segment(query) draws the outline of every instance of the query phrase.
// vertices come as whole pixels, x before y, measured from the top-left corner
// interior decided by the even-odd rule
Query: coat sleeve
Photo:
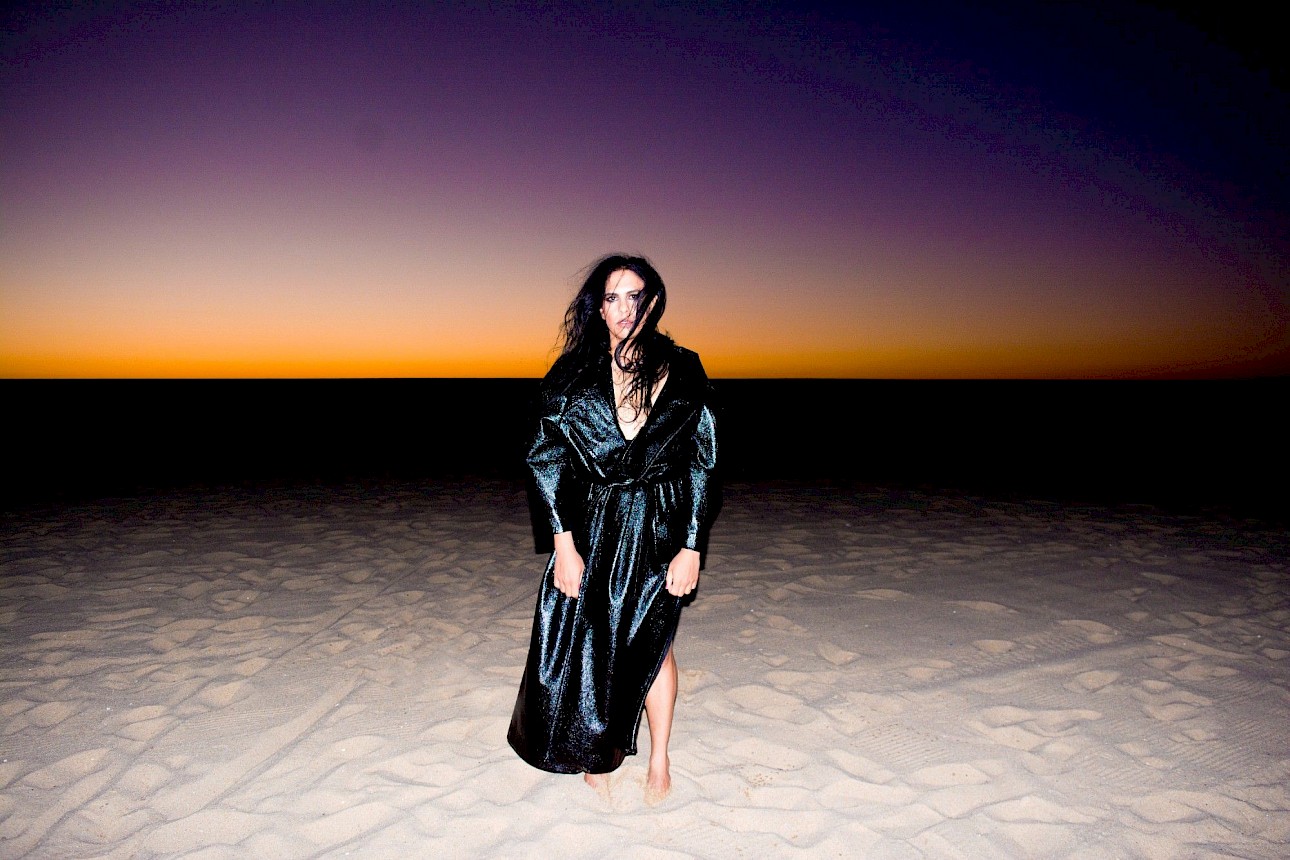
[[[569,530],[570,524],[562,510],[571,471],[570,454],[561,419],[566,400],[564,396],[548,396],[544,393],[538,426],[527,452],[526,461],[533,477],[537,495],[542,505],[553,534]]]
[[[719,505],[719,485],[716,472],[718,448],[716,411],[713,406],[712,388],[697,355],[688,352],[701,394],[701,406],[694,432],[689,466],[688,517],[685,528],[685,548],[700,550],[705,543],[708,526]]]
[[[694,436],[694,446],[689,469],[689,493],[690,507],[686,526],[685,547],[698,550],[704,540],[711,513],[715,511],[719,489],[715,473],[717,454],[716,422],[711,406],[705,403],[700,412]]]

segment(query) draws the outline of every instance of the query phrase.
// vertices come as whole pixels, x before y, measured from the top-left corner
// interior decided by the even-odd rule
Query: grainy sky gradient
[[[1147,5],[874,5],[850,14],[792,3],[721,4],[697,13],[680,4],[560,5],[504,2],[423,10],[416,4],[93,3],[85,10],[35,3],[5,13],[0,81],[0,377],[539,376],[549,362],[559,319],[582,267],[609,250],[641,251],[655,260],[671,290],[666,327],[719,377],[1128,377],[1290,374],[1287,322],[1287,96],[1284,66],[1251,22],[1186,17]]]

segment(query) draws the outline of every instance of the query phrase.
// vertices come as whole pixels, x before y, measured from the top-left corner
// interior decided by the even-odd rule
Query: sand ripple
[[[575,779],[538,773],[515,758],[503,740],[525,652],[541,557],[533,554],[527,507],[520,487],[498,482],[193,492],[4,515],[0,535],[0,856],[57,858],[421,856],[1006,858],[1281,858],[1290,827],[1290,537],[1283,531],[1212,515],[1171,515],[1146,507],[1110,509],[835,486],[741,485],[730,488],[696,602],[685,612],[676,650],[682,671],[673,749],[674,795],[654,809],[643,804],[644,758],[629,760],[600,796]]]

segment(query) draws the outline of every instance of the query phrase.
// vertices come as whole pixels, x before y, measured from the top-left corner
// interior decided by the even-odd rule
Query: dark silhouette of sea
[[[1290,379],[1208,381],[1018,381],[714,380],[720,411],[723,473],[728,480],[841,482],[1093,502],[1140,502],[1175,508],[1219,506],[1241,514],[1285,518],[1287,465],[1284,425],[1276,416],[1290,391]],[[6,507],[200,487],[431,479],[467,476],[520,478],[538,381],[530,379],[379,379],[371,380],[9,380],[2,382],[9,441],[4,496]]]

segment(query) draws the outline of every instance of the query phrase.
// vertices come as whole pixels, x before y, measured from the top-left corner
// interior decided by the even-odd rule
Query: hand
[[[700,553],[692,549],[682,548],[669,564],[666,576],[666,588],[668,592],[677,597],[682,597],[691,593],[697,586],[700,569]]]
[[[554,536],[555,547],[554,562],[554,582],[556,589],[571,599],[578,599],[585,563],[577,550],[570,532],[561,532]]]

